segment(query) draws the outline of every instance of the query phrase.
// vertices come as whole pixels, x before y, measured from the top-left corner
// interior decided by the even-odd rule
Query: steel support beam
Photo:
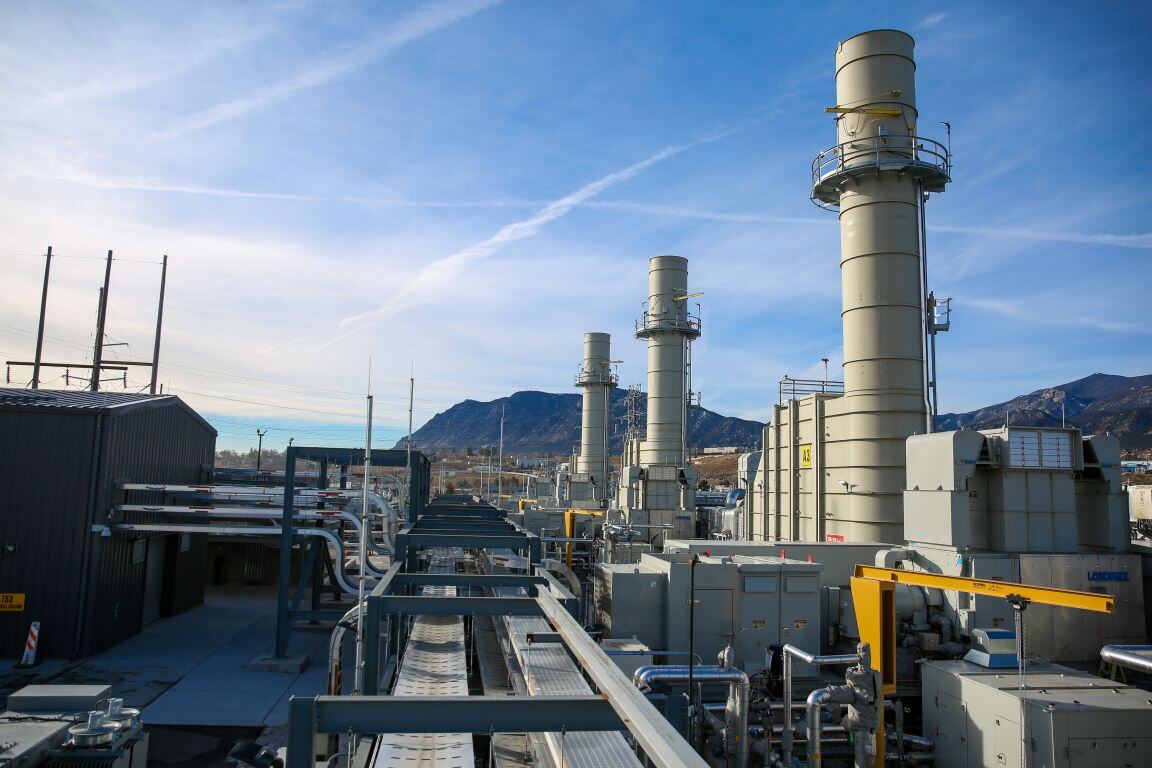
[[[529,549],[535,536],[523,533],[497,534],[477,534],[473,531],[463,530],[452,532],[432,532],[426,533],[410,530],[407,533],[407,547],[412,548],[427,548],[443,546],[456,546],[472,548],[488,548]]]
[[[512,534],[519,531],[514,525],[483,521],[479,519],[458,518],[439,520],[440,519],[429,520],[423,517],[409,530],[414,533],[426,533],[457,532],[462,530],[477,533],[505,533]]]
[[[538,616],[542,613],[540,607],[535,599],[530,597],[503,597],[483,596],[475,597],[386,595],[379,598],[382,614],[410,616],[415,615],[493,615],[516,616]]]
[[[564,731],[568,732],[621,730],[624,725],[605,696],[592,696],[420,697],[415,696],[293,697],[289,705],[289,732],[286,768],[314,768],[315,735],[353,732],[361,734],[390,733],[442,733],[448,727],[455,733],[489,734],[494,733]]]
[[[544,732],[560,729],[571,731],[609,731],[622,729],[623,725],[605,696],[587,695],[583,696],[523,696],[475,697],[471,696],[431,697],[407,696],[343,697],[323,696],[316,699],[315,723],[318,733],[346,733],[349,729],[358,733],[378,731],[384,724],[388,732],[419,733],[441,733],[448,727],[454,732],[483,734],[509,732]]]
[[[450,536],[470,540],[475,536],[486,537],[498,536],[515,537],[525,541],[519,547],[528,547],[525,533],[510,529],[498,529],[479,526],[473,526],[466,523],[461,523],[449,528],[427,528],[422,525],[417,525],[407,530],[410,536]]]
[[[456,574],[400,573],[394,578],[393,583],[400,585],[425,586],[467,586],[490,587],[522,587],[527,588],[533,585],[545,585],[549,583],[547,578],[542,576],[515,574],[474,574],[466,573]]]

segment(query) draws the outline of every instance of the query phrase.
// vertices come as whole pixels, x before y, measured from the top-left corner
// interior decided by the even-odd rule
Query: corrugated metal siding
[[[31,620],[41,621],[40,656],[68,657],[73,654],[80,605],[78,596],[85,544],[91,536],[85,526],[89,500],[95,414],[38,413],[25,411],[0,411],[0,592],[26,593],[25,611],[0,614],[0,658],[19,657]]]
[[[210,426],[173,397],[102,411],[0,407],[0,592],[26,592],[26,610],[21,613],[0,613],[0,658],[18,657],[31,620],[42,621],[40,657],[68,657],[96,653],[140,631],[147,563],[132,563],[132,537],[119,534],[107,539],[90,532],[91,524],[104,522],[108,509],[123,494],[114,488],[116,481],[199,483],[201,470],[213,460],[216,435]],[[200,604],[203,600],[207,545],[206,536],[192,536],[188,551],[180,551],[179,534],[169,534],[160,611],[168,616]],[[95,458],[97,485],[93,506],[91,481]],[[134,518],[138,522],[158,522],[158,515]]]
[[[196,418],[179,406],[159,405],[120,412],[110,411],[104,422],[103,451],[98,477],[100,482],[94,522],[102,522],[111,505],[123,500],[123,493],[114,488],[118,481],[161,483],[199,483],[203,466],[212,465],[216,437]],[[141,629],[146,562],[132,563],[132,537],[118,534],[110,538],[95,538],[90,594],[101,597],[89,600],[89,615],[81,647],[81,655],[89,655],[133,635]],[[193,536],[189,551],[179,552],[179,534],[165,535],[175,541],[166,546],[165,593],[161,603],[162,615],[171,615],[203,602],[207,547],[204,536]],[[161,522],[162,515],[133,515],[134,522]],[[151,499],[138,495],[133,498],[143,501],[163,501],[159,496]]]

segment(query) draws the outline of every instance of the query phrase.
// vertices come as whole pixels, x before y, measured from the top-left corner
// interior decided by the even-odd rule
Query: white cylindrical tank
[[[666,255],[650,258],[648,307],[638,324],[637,336],[648,340],[647,402],[646,435],[641,447],[640,463],[645,466],[658,465],[683,466],[687,397],[687,347],[689,340],[699,335],[699,322],[688,312],[687,259],[677,256]]]
[[[840,211],[845,401],[850,442],[848,477],[832,478],[848,496],[846,512],[826,520],[827,532],[857,540],[903,542],[903,493],[905,482],[905,440],[911,435],[927,431],[924,355],[924,322],[920,220],[923,191],[940,189],[947,170],[920,158],[916,127],[914,39],[897,30],[876,30],[853,36],[839,45],[836,54],[836,107],[861,111],[841,113],[837,120],[837,166],[822,179],[826,191],[831,180],[835,196],[823,200]]]
[[[580,451],[577,458],[576,472],[590,474],[595,480],[596,500],[603,500],[609,497],[608,476],[608,411],[610,404],[610,393],[617,380],[611,370],[610,333],[586,333],[584,337],[584,359],[575,384],[583,389]]]

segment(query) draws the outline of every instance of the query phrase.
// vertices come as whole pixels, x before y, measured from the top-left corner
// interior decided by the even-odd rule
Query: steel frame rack
[[[287,656],[291,628],[297,620],[339,620],[345,611],[320,609],[318,590],[313,589],[313,604],[310,611],[296,609],[297,601],[290,596],[291,560],[295,524],[296,464],[302,460],[320,463],[316,486],[321,492],[327,488],[329,466],[346,467],[364,463],[365,449],[298,446],[290,446],[286,451],[281,529],[281,551],[279,570],[275,656],[282,659]],[[429,499],[431,480],[431,465],[429,459],[419,451],[372,449],[371,462],[374,467],[405,467],[411,461],[408,485],[409,498],[406,507],[408,524],[415,523],[424,512]],[[321,559],[315,553],[320,545],[312,543],[305,565],[307,569],[316,569],[312,584],[318,584]]]
[[[398,558],[365,599],[364,696],[293,697],[290,701],[287,768],[314,768],[316,734],[442,733],[447,725],[455,733],[628,731],[651,765],[669,768],[684,766],[704,768],[705,762],[574,618],[580,603],[560,581],[539,565],[540,539],[507,521],[497,510],[469,499],[450,506],[437,500],[397,538]],[[446,696],[422,697],[378,695],[390,688],[406,638],[407,617],[423,615],[514,615],[542,617],[598,693],[585,696]],[[528,550],[534,574],[441,573],[414,572],[420,548],[447,546],[477,549],[515,547]],[[523,596],[461,595],[471,588],[523,588]],[[426,586],[455,586],[456,596],[423,594]]]

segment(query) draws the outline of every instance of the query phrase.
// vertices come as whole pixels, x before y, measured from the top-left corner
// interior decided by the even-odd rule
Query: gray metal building
[[[23,610],[0,611],[0,658],[19,657],[31,621],[41,621],[39,657],[75,657],[91,655],[130,637],[152,620],[184,611],[203,602],[207,545],[206,536],[182,534],[101,536],[92,527],[106,521],[111,505],[123,500],[117,482],[171,483],[201,483],[203,468],[213,463],[216,433],[214,428],[178,397],[106,392],[0,389],[0,592],[23,597]],[[160,494],[146,493],[144,503],[163,501]]]

